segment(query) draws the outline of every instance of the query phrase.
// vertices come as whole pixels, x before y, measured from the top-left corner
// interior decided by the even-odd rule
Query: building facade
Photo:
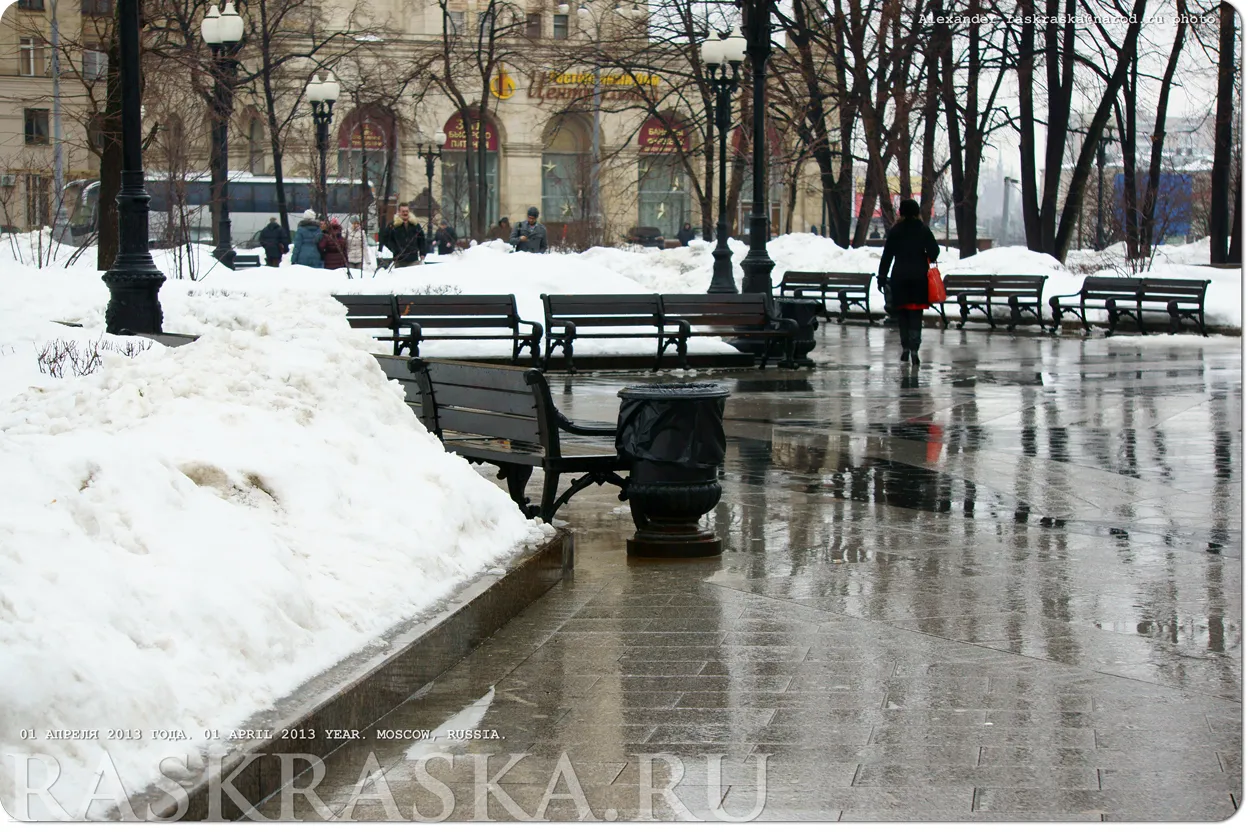
[[[633,226],[654,227],[671,239],[685,222],[702,225],[700,198],[716,180],[703,155],[706,116],[700,100],[681,91],[691,86],[692,67],[673,57],[670,69],[635,69],[638,55],[654,39],[646,5],[596,0],[580,15],[577,3],[373,0],[366,7],[332,0],[317,6],[307,25],[318,31],[360,32],[317,56],[322,66],[333,65],[344,91],[335,107],[327,163],[331,177],[369,180],[384,219],[398,202],[409,202],[423,219],[431,211],[447,218],[464,238],[471,229],[470,207],[476,205],[487,229],[504,216],[516,223],[531,205],[540,209],[554,243],[576,247],[623,238]],[[47,223],[54,212],[50,0],[21,0],[5,12],[0,32],[0,166],[13,192],[4,223],[24,229]],[[156,131],[144,159],[147,169],[174,169],[180,163],[207,170],[209,113],[179,78],[145,89],[145,132]],[[70,67],[61,48],[62,179],[95,177],[99,159],[89,151],[90,109],[101,105],[107,62],[103,47],[86,49]],[[794,162],[794,138],[778,125],[771,126],[769,212],[775,234],[820,225],[819,179],[814,164]],[[264,103],[254,84],[237,89],[230,131],[230,170],[258,174],[273,173]],[[288,63],[283,105],[299,111],[283,140],[284,174],[289,177],[315,177],[316,159],[310,108],[298,99],[312,63]],[[61,39],[88,44],[93,19],[112,10],[111,0],[60,0]],[[741,202],[729,220],[741,230],[750,197],[750,170],[738,159]],[[429,181],[426,155],[438,132],[446,135]],[[245,50],[240,56],[246,71],[257,60]]]

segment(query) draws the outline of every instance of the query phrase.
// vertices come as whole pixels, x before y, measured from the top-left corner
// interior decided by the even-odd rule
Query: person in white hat
[[[310,208],[303,213],[302,217],[295,230],[291,264],[322,268],[322,259],[318,244],[322,235],[320,224],[317,220],[315,212]]]

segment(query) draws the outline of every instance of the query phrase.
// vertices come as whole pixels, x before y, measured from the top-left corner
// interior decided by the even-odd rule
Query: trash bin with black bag
[[[725,459],[724,405],[730,391],[723,385],[706,382],[642,385],[625,388],[617,392],[622,401],[617,424],[616,449],[621,458],[632,465],[624,497],[629,500],[637,531],[627,542],[627,554],[636,557],[704,557],[720,555],[722,543],[712,530],[699,529],[700,518],[714,508],[720,500],[719,468]]]

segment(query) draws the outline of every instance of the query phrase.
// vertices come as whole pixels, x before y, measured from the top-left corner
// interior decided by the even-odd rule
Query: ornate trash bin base
[[[628,497],[636,531],[626,542],[627,554],[631,556],[665,558],[715,557],[721,554],[723,546],[721,540],[711,531],[700,527],[700,518],[715,507],[722,495],[715,468],[709,472],[673,465],[640,461],[634,464],[628,489]]]

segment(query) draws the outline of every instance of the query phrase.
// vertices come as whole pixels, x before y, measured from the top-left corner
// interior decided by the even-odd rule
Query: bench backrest
[[[333,295],[334,299],[346,307],[347,320],[352,328],[364,328],[373,329],[380,328],[393,329],[398,326],[395,296],[391,295]]]
[[[431,414],[424,409],[421,388],[418,382],[418,373],[409,368],[409,359],[405,357],[377,354],[373,354],[375,359],[388,379],[398,381],[403,389],[405,402],[428,430],[435,433],[435,426],[429,418]]]
[[[866,273],[818,272],[787,271],[783,277],[779,291],[786,291],[806,289],[822,289],[828,292],[836,292],[844,290],[861,290],[868,291],[873,275]]]
[[[518,317],[514,295],[396,295],[396,304],[402,324],[413,322],[429,328],[499,327],[517,329]]]
[[[1141,288],[1141,280],[1137,278],[1113,277],[1091,277],[1085,277],[1081,290],[1081,294],[1084,300],[1101,300],[1131,296],[1135,297]]]
[[[1200,303],[1203,299],[1211,280],[1189,279],[1154,278],[1148,277],[1142,279],[1142,299],[1148,301],[1163,302],[1175,300],[1179,302]]]
[[[666,294],[660,296],[665,317],[685,320],[692,326],[764,326],[769,321],[765,294]]]
[[[462,438],[481,437],[541,445],[548,456],[558,456],[560,451],[557,413],[546,378],[537,370],[509,366],[450,360],[407,358],[374,354],[387,378],[399,381],[405,392],[405,401],[429,431],[442,440],[448,432]]]
[[[953,300],[953,295],[960,292],[979,291],[988,291],[993,285],[996,276],[988,275],[958,274],[943,275],[943,280],[949,297]]]
[[[553,321],[570,321],[579,327],[607,327],[640,326],[658,327],[662,318],[660,296],[655,294],[624,294],[552,295],[544,294],[542,297],[547,328],[549,332]]]
[[[993,285],[995,293],[1012,294],[1032,293],[1039,294],[1042,290],[1047,277],[1043,275],[993,275]]]

